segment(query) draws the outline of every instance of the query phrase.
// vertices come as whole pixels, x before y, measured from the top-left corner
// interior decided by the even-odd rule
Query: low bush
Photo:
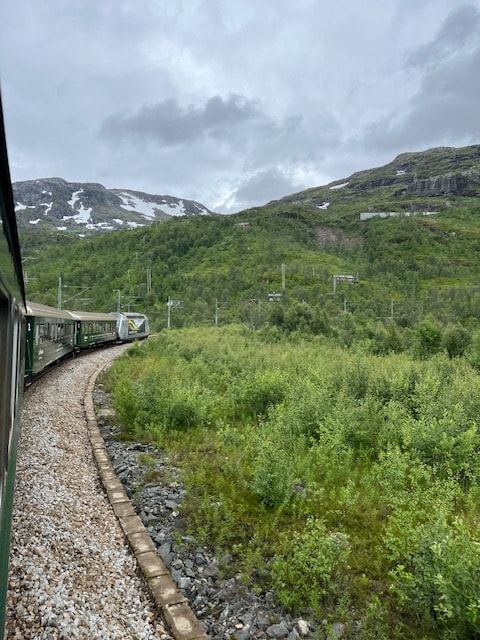
[[[326,603],[335,601],[342,592],[349,555],[351,551],[348,536],[341,532],[328,531],[324,522],[320,519],[309,517],[302,531],[284,533],[280,538],[276,554],[271,566],[272,583],[279,601],[288,608],[299,609],[310,607],[319,615],[323,612]]]

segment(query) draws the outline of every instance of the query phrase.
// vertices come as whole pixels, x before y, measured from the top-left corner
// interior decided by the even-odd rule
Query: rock
[[[289,632],[288,626],[285,621],[281,621],[280,623],[272,625],[266,629],[267,635],[272,638],[284,638],[288,636]]]
[[[331,625],[331,634],[328,636],[329,640],[336,640],[343,637],[345,633],[345,625],[340,622],[336,622]]]
[[[250,630],[249,626],[246,626],[241,629],[236,629],[233,634],[233,637],[237,640],[248,640],[251,636]]]
[[[307,636],[310,630],[310,627],[307,621],[303,619],[299,619],[296,623],[296,627],[298,631],[298,633],[302,636]]]
[[[219,571],[218,566],[212,563],[207,566],[203,568],[202,575],[208,577],[216,577],[219,573]]]

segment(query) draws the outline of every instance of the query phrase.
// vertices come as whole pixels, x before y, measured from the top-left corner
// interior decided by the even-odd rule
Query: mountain
[[[59,178],[49,178],[12,183],[19,230],[27,232],[33,228],[73,232],[80,235],[90,235],[100,232],[140,227],[179,216],[195,216],[213,213],[204,206],[197,202],[164,195],[152,195],[126,189],[106,189],[103,185],[95,183],[72,183]]]
[[[298,193],[292,194],[254,210],[278,210],[283,215],[295,215],[294,211],[299,207],[318,213],[325,213],[324,220],[358,217],[365,219],[374,215],[389,215],[405,213],[435,213],[451,205],[448,198],[480,197],[480,144],[460,148],[440,147],[421,152],[403,153],[384,166],[360,171],[326,185],[310,188]],[[107,189],[98,183],[70,183],[58,177],[13,183],[13,189],[19,229],[22,235],[35,228],[47,231],[72,232],[80,236],[121,229],[130,229],[181,216],[195,216],[214,213],[198,202],[164,195],[153,195],[126,189]]]
[[[480,144],[460,148],[448,147],[440,147],[421,152],[404,153],[399,155],[391,162],[381,167],[356,172],[347,178],[334,181],[328,185],[312,188],[286,197],[268,204],[277,206],[299,204],[308,205],[313,209],[328,211],[331,217],[337,215],[369,213],[436,212],[450,205],[448,198],[480,197]]]

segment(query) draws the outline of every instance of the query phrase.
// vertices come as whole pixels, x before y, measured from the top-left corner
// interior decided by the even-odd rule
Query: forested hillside
[[[56,306],[61,276],[63,306],[106,311],[115,310],[120,295],[121,307],[147,311],[156,330],[166,327],[168,298],[177,301],[170,309],[171,327],[202,325],[240,321],[257,328],[268,322],[287,332],[298,330],[342,336],[344,340],[377,338],[393,326],[404,332],[429,318],[443,327],[459,324],[471,331],[476,330],[480,308],[479,265],[480,205],[476,197],[437,197],[435,214],[401,215],[360,220],[360,212],[368,208],[367,197],[363,192],[346,212],[333,216],[331,211],[314,208],[310,201],[278,202],[229,217],[207,216],[191,219],[177,219],[145,229],[116,232],[92,239],[75,239],[59,234],[48,245],[33,233],[24,237],[24,266],[27,276],[27,296],[34,300]],[[347,281],[334,277],[341,275],[354,276]],[[281,294],[270,301],[269,294]]]

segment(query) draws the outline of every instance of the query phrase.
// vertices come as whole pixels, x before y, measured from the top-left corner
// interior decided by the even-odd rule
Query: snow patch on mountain
[[[146,201],[130,193],[125,192],[121,193],[116,192],[118,196],[122,201],[121,209],[122,208],[128,211],[133,211],[138,213],[147,218],[155,219],[155,212],[160,209],[158,203]]]
[[[81,190],[76,191],[73,193],[71,198],[68,202],[72,209],[75,209],[75,205],[78,200],[79,202],[79,196],[82,192],[83,194],[83,189],[79,189]]]
[[[86,225],[87,228],[95,228],[95,225],[90,225],[88,224],[91,219],[92,208],[86,208],[81,205],[78,210],[78,214],[71,216],[63,216],[62,219],[63,221],[72,220],[77,224],[81,224]],[[72,201],[69,201],[70,205]]]

